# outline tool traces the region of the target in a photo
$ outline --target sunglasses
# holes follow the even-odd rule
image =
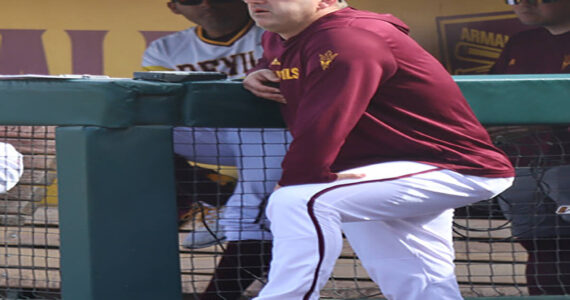
[[[529,4],[535,5],[552,3],[560,1],[558,0],[528,0]],[[506,4],[511,5],[517,5],[521,3],[523,1],[521,0],[505,0]]]
[[[193,6],[202,4],[203,0],[172,0],[172,2],[178,3],[182,5],[184,5]],[[214,4],[223,3],[227,3],[237,1],[235,0],[209,0],[210,3]]]

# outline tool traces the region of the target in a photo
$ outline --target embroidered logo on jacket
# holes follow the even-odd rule
[[[517,59],[513,58],[509,61],[508,66],[514,66],[516,64],[516,60]]]
[[[327,70],[328,69],[330,65],[338,55],[337,53],[334,53],[330,50],[329,50],[323,54],[319,54],[321,66],[323,70]]]
[[[270,65],[274,66],[275,65],[280,66],[281,64],[280,62],[276,57],[271,63]]]
[[[570,67],[570,54],[564,56],[564,59],[562,63],[562,69],[560,70],[563,70],[567,68],[569,65]]]

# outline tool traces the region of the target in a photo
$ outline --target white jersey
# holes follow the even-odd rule
[[[230,79],[243,78],[248,70],[252,69],[262,54],[261,37],[264,31],[251,21],[246,26],[227,42],[221,42],[208,39],[204,36],[202,26],[194,27],[162,37],[152,42],[144,53],[142,65],[144,71],[176,70],[181,71],[219,71],[227,74]]]

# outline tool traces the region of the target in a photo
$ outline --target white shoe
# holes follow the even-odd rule
[[[221,243],[226,240],[225,234],[219,225],[218,216],[218,208],[202,206],[202,211],[195,214],[194,223],[194,229],[189,232],[182,243],[182,246],[189,249],[198,249],[208,247]]]

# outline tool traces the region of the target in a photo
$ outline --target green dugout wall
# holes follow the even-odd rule
[[[60,211],[62,295],[65,300],[161,299],[180,299],[181,294],[172,154],[172,127],[178,125],[220,127],[283,127],[277,104],[256,98],[242,88],[240,82],[224,81],[198,82],[179,84],[138,81],[126,79],[42,79],[38,80],[0,80],[0,125],[58,125],[56,134]],[[570,124],[570,75],[537,75],[498,76],[459,76],[455,78],[479,119],[486,125],[511,124]],[[535,297],[534,299],[570,299],[570,297]],[[521,297],[493,299],[526,299]]]

